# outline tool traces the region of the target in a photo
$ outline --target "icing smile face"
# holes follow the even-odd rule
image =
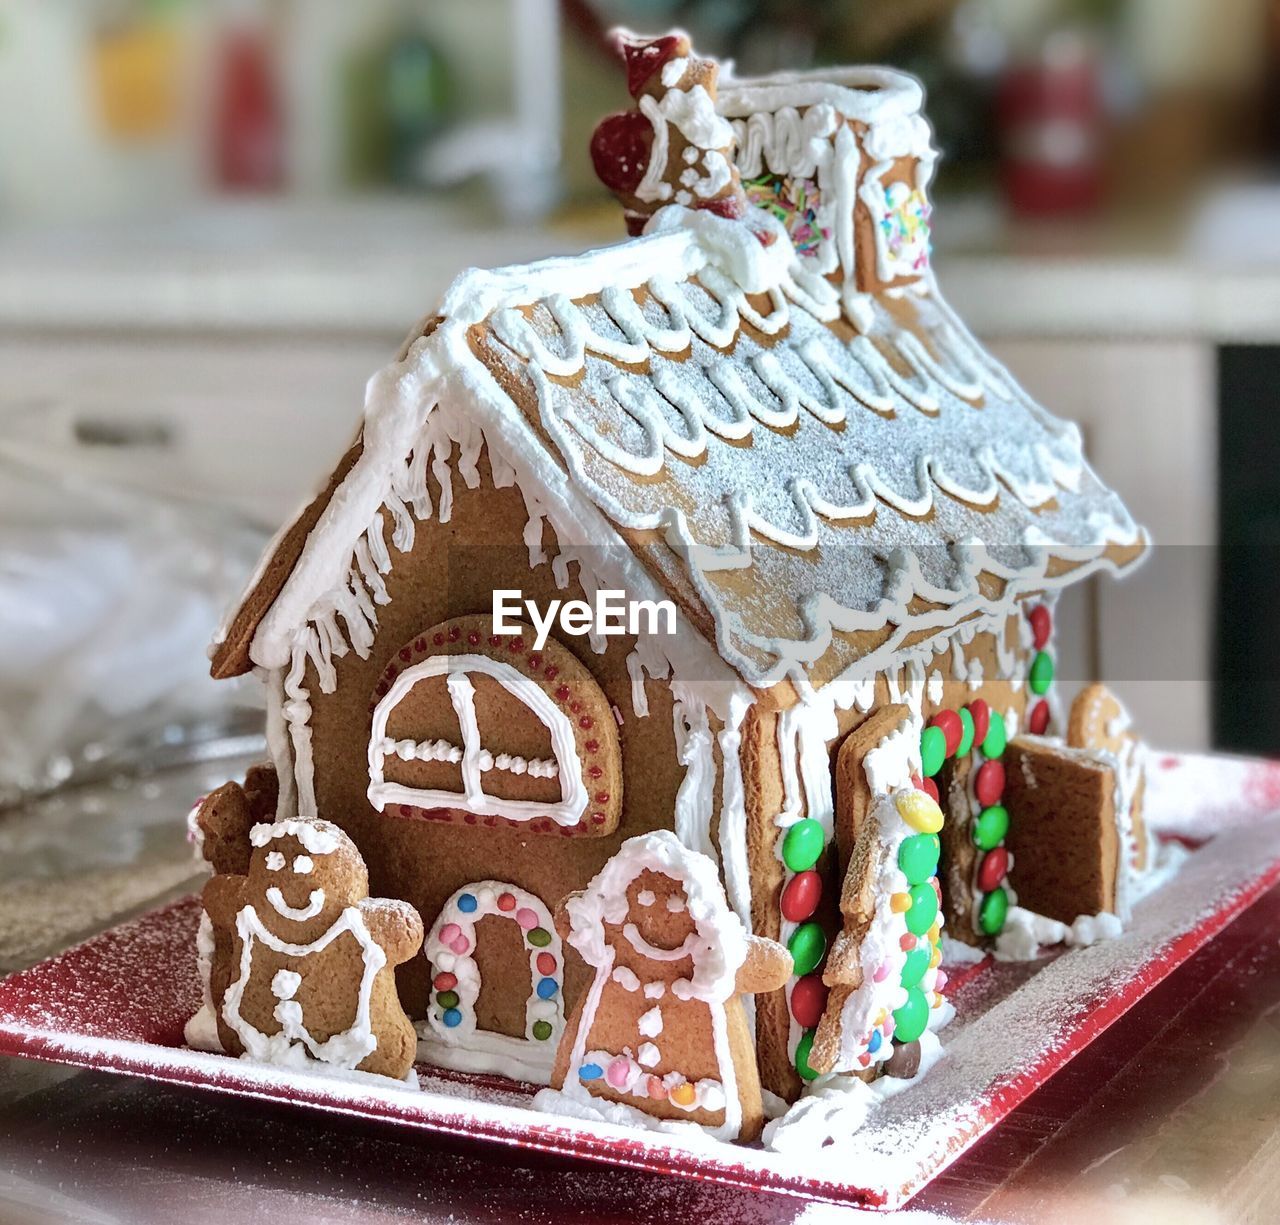
[[[627,918],[622,927],[622,937],[631,950],[643,957],[654,961],[669,962],[693,956],[701,943],[695,922],[689,913],[685,894],[680,882],[660,873],[646,869],[630,883],[627,890],[628,906]]]
[[[322,916],[331,924],[350,902],[353,894],[349,867],[341,851],[322,853],[307,849],[294,837],[289,835],[274,839],[254,851],[249,870],[249,893],[257,899],[255,905],[264,919],[277,918],[291,924],[303,924]]]

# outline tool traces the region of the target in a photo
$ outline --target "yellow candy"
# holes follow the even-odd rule
[[[898,892],[891,895],[890,901],[891,909],[895,913],[903,913],[910,909],[912,902],[910,895],[904,892]]]
[[[686,1081],[670,1091],[670,1100],[680,1106],[687,1107],[693,1105],[696,1097],[694,1087]]]
[[[930,968],[933,968],[940,964],[942,957],[942,951],[940,946],[935,945],[932,951],[930,961]]]
[[[935,992],[933,995],[933,1007],[937,1008],[941,1006],[943,1002],[943,996],[939,993]]]
[[[935,922],[928,931],[928,940],[935,945],[939,943],[941,935],[941,923]]]
[[[912,790],[901,793],[896,799],[895,805],[899,814],[906,823],[917,832],[929,834],[938,832],[943,828],[944,820],[942,811],[936,802],[923,791]]]
[[[888,1015],[887,1009],[881,1009],[877,1016],[874,1027],[877,1028],[883,1025]]]

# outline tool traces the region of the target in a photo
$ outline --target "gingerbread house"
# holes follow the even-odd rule
[[[417,907],[428,933],[423,955],[399,969],[399,991],[431,1063],[547,1082],[564,1020],[588,973],[554,928],[556,904],[595,877],[625,838],[663,828],[718,863],[730,905],[748,930],[788,946],[795,969],[785,988],[757,997],[751,1019],[762,1085],[790,1101],[819,1073],[875,1069],[927,1030],[941,1012],[940,929],[973,946],[996,938],[1014,896],[1034,911],[1042,879],[1061,909],[1112,908],[1140,851],[1131,819],[1059,824],[1040,854],[1075,856],[1091,895],[1033,867],[1037,847],[1005,793],[1007,746],[1055,729],[1052,625],[1055,593],[1099,570],[1124,571],[1143,555],[1146,537],[1085,462],[1078,429],[1034,404],[945,304],[930,267],[928,186],[934,161],[918,83],[892,71],[858,69],[717,83],[715,66],[674,37],[620,42],[635,106],[601,124],[592,152],[637,237],[587,254],[460,276],[368,389],[358,434],[319,494],[278,536],[212,649],[215,678],[254,672],[265,687],[280,819],[315,813],[346,830],[367,862],[372,891]],[[538,609],[616,591],[640,609],[675,604],[675,631],[651,614],[615,633],[494,624],[494,591],[517,591]],[[1063,751],[1042,777],[1079,782],[1108,763]],[[913,787],[939,798],[948,821],[941,832],[910,801]],[[1119,791],[1110,775],[1094,781],[1100,803]],[[1025,882],[1007,848],[1020,831]],[[1054,820],[1054,805],[1037,802],[1027,820]]]

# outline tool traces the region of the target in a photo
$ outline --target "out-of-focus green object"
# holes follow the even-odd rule
[[[437,48],[406,15],[375,45],[352,56],[347,66],[345,90],[349,177],[357,185],[390,184],[405,187],[419,186],[422,181],[421,163],[425,147],[448,125],[453,93],[448,66]]]

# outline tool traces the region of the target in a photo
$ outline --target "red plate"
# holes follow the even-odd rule
[[[340,1076],[281,1071],[183,1048],[181,1027],[200,1002],[193,952],[198,906],[194,897],[165,907],[0,982],[0,1052],[304,1105],[617,1164],[867,1206],[901,1205],[1280,878],[1280,820],[1253,817],[1193,854],[1178,876],[1136,908],[1133,924],[1120,939],[1030,965],[985,963],[953,975],[957,1019],[945,1033],[947,1056],[917,1083],[877,1107],[862,1128],[833,1145],[784,1154],[687,1137],[645,1133],[608,1125],[549,1119],[528,1109],[528,1093],[510,1084],[443,1075],[420,1066],[421,1093],[356,1074]]]

